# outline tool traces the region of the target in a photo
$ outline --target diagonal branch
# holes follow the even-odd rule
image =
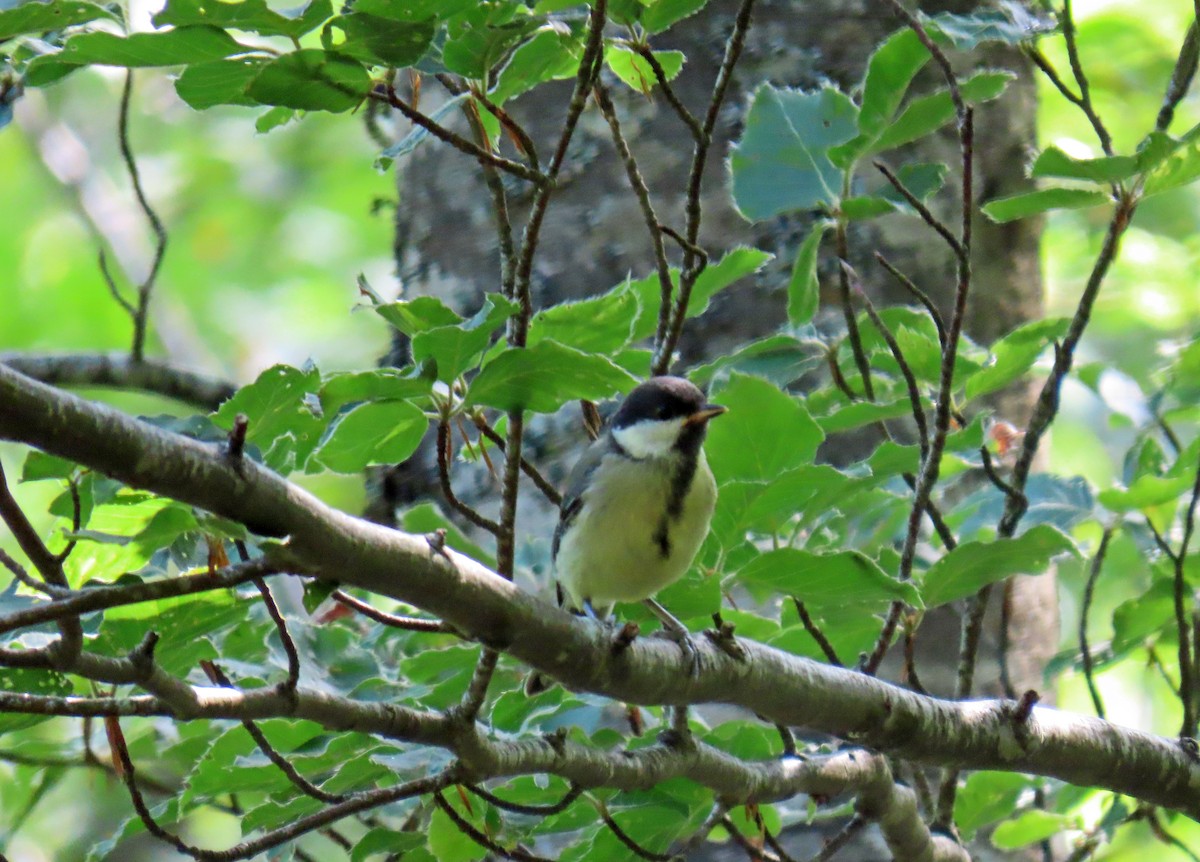
[[[260,535],[290,537],[285,546],[270,546],[275,557],[291,559],[291,568],[389,596],[442,618],[467,636],[497,648],[576,689],[640,704],[732,703],[759,714],[771,722],[849,736],[875,749],[918,762],[1027,772],[1088,786],[1100,786],[1200,817],[1200,768],[1176,741],[1045,708],[1033,708],[1015,745],[1011,709],[1002,701],[956,703],[926,697],[853,671],[825,666],[743,639],[744,660],[737,661],[706,641],[697,642],[702,672],[695,678],[677,673],[678,654],[674,644],[642,638],[614,656],[607,636],[594,625],[546,604],[478,563],[448,548],[432,548],[426,538],[389,529],[334,510],[252,461],[235,468],[217,447],[164,431],[111,409],[47,387],[0,365],[0,438],[17,440],[76,461],[136,487],[168,495],[245,524]],[[430,743],[446,732],[446,717],[406,710],[391,704],[351,703],[299,688],[294,702],[272,689],[236,693],[221,689],[194,689],[196,717],[251,718],[288,714],[395,737]],[[506,766],[548,771],[584,785],[613,784],[614,765],[599,752],[582,751],[576,768],[566,771],[555,748],[514,741],[513,748],[488,748],[472,737],[473,766],[485,777],[505,774]],[[44,698],[0,692],[0,710],[57,714],[174,714],[159,698]],[[780,772],[730,759],[730,781],[749,798],[781,790]],[[706,761],[686,775],[702,778],[714,763]],[[639,781],[661,777],[635,771]],[[799,768],[799,764],[781,763],[777,769]]]

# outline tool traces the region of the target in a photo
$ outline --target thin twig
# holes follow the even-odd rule
[[[518,162],[496,155],[446,128],[411,106],[399,97],[393,85],[388,85],[382,92],[377,89],[368,94],[370,98],[381,100],[394,107],[412,122],[424,128],[437,138],[479,161],[490,165],[532,183],[540,188],[545,188],[554,182],[546,174]]]
[[[468,784],[467,789],[476,795],[499,808],[515,813],[533,816],[550,816],[561,812],[567,808],[584,793],[583,788],[578,785],[572,785],[563,797],[556,803],[549,805],[530,805],[512,802],[499,798],[481,786]]]
[[[750,23],[754,0],[742,0],[725,48],[725,53],[714,84],[699,136],[696,140],[685,195],[685,236],[689,247],[698,246],[702,214],[701,201],[701,185],[713,138],[713,132],[731,80],[733,70],[742,52]],[[655,355],[652,364],[652,375],[667,374],[682,332],[693,287],[707,260],[686,249],[669,330],[664,341],[655,345]]]
[[[863,816],[855,814],[838,833],[827,841],[821,851],[814,855],[808,862],[827,862],[838,852],[847,845],[868,822]]]
[[[440,789],[433,793],[433,799],[435,803],[447,816],[461,832],[477,844],[491,852],[508,859],[520,860],[518,862],[550,862],[552,861],[531,853],[518,846],[512,849],[506,848],[494,841],[475,827],[459,814],[446,800]]]
[[[683,103],[670,85],[663,67],[648,45],[641,43],[629,43],[629,47],[641,56],[651,68],[658,84],[666,99],[690,131],[695,142],[701,142],[704,137],[704,132],[699,120],[695,116]]]
[[[957,258],[962,259],[966,253],[960,241],[945,223],[940,220],[899,178],[886,164],[879,160],[875,160],[873,164],[916,211],[929,226],[944,239]]]
[[[804,628],[818,645],[830,664],[839,667],[844,667],[844,663],[840,659],[835,649],[820,628],[810,616],[803,602],[793,595],[792,599]]]
[[[1099,545],[1091,564],[1083,596],[1079,624],[1079,641],[1085,679],[1098,717],[1104,719],[1106,715],[1102,699],[1094,679],[1093,661],[1091,656],[1087,633],[1088,615],[1092,602],[1096,583],[1100,574],[1109,543],[1115,528],[1110,526],[1105,528]]]
[[[796,860],[786,852],[774,834],[768,829],[764,828],[762,832],[765,845],[771,848],[781,862],[796,862]]]
[[[515,286],[516,251],[508,206],[507,194],[498,171],[493,165],[481,160],[480,165],[492,202],[492,210],[495,223],[500,258],[502,295],[512,300]],[[463,109],[481,147],[488,147],[488,139],[480,118],[474,101],[468,101]]]
[[[1081,62],[1076,39],[1076,32],[1072,9],[1072,0],[1064,0],[1060,20],[1070,66],[1079,90],[1080,99],[1078,104],[1091,124],[1106,156],[1113,156],[1113,151],[1111,137],[1095,110],[1091,97],[1089,82]]]
[[[857,294],[865,309],[868,316],[884,340],[897,364],[906,383],[913,418],[918,430],[920,452],[923,458],[926,454],[929,446],[929,436],[924,408],[921,402],[921,395],[915,376],[894,336],[880,316],[869,298],[859,284],[855,284]],[[858,282],[852,271],[846,274],[854,282]],[[849,269],[849,265],[843,260],[841,264],[843,268]]]
[[[940,311],[930,297],[922,290],[907,276],[897,268],[881,253],[876,250],[875,258],[901,285],[914,296],[926,310],[932,319],[937,330],[940,348],[944,351],[946,346],[947,338],[946,326]]]
[[[721,817],[720,823],[734,842],[746,852],[748,859],[752,862],[782,862],[773,853],[769,853],[742,834],[729,816]]]
[[[121,155],[129,175],[138,204],[150,225],[156,240],[155,249],[149,272],[138,288],[136,312],[133,317],[134,327],[131,356],[136,363],[144,358],[148,314],[151,295],[165,256],[168,236],[163,223],[149,202],[142,185],[140,174],[130,145],[128,132],[129,122],[129,112],[133,82],[133,69],[127,69],[120,103],[118,125],[118,139]]]
[[[1192,643],[1187,611],[1188,586],[1185,574],[1185,564],[1190,543],[1194,532],[1197,503],[1200,499],[1200,465],[1198,465],[1188,506],[1184,520],[1184,532],[1179,551],[1174,557],[1174,607],[1179,645],[1180,700],[1183,710],[1183,718],[1180,736],[1195,737],[1197,732],[1197,707],[1193,663],[1199,657],[1193,653],[1193,647],[1200,651],[1200,646]]]
[[[663,343],[670,322],[673,287],[663,237],[648,188],[633,154],[622,132],[616,110],[604,85],[598,79],[593,89],[595,100],[610,129],[615,148],[625,168],[630,185],[638,202],[650,236],[660,288],[660,305],[655,344]]]
[[[556,507],[560,507],[562,502],[562,496],[531,462],[521,457],[521,469],[533,482],[550,503]],[[506,445],[503,437],[488,424],[482,415],[476,414],[471,417],[478,430],[503,453]]]
[[[851,296],[851,289],[848,268],[848,243],[845,218],[838,218],[835,228],[835,239],[836,251],[840,264],[838,274],[839,294],[848,336],[856,366],[860,374],[866,399],[874,402],[874,394],[869,362],[863,347]]]
[[[439,422],[436,442],[439,479],[443,495],[451,506],[473,524],[498,537],[503,531],[501,524],[484,516],[472,507],[461,501],[452,489],[450,477],[450,459],[452,448],[450,424],[447,418],[443,417]]]
[[[1187,93],[1193,81],[1200,58],[1200,31],[1197,20],[1194,19],[1189,27],[1175,64],[1155,125],[1157,131],[1166,132],[1174,116],[1175,109]]]
[[[517,507],[519,489],[520,465],[524,426],[524,412],[520,409],[514,409],[507,412],[507,436],[505,446],[505,466],[501,491],[500,531],[497,536],[497,571],[504,577],[512,581],[514,576]]]
[[[602,803],[596,805],[602,821],[619,841],[637,857],[652,862],[670,862],[678,857],[674,854],[668,853],[656,853],[641,846],[619,826],[608,811],[606,806]]]
[[[337,803],[343,801],[348,797],[344,794],[329,793],[307,779],[272,745],[256,722],[244,718],[241,724],[261,751],[288,779],[296,787],[302,792],[311,797],[327,803]],[[219,666],[214,662],[207,660],[200,660],[201,667],[215,685],[232,689],[237,688]]]
[[[393,614],[382,611],[338,588],[330,595],[334,600],[357,611],[367,617],[381,624],[405,630],[432,633],[454,633],[453,629],[442,621]]]
[[[979,448],[983,469],[990,482],[1003,494],[1007,497],[1024,498],[1024,494],[1004,479],[997,470],[991,456],[986,444]]]
[[[603,30],[607,17],[607,0],[595,0],[589,14],[586,39],[573,91],[559,138],[545,175],[549,181],[539,187],[534,197],[524,231],[517,267],[515,297],[522,307],[521,317],[525,322],[516,321],[516,329],[510,329],[510,343],[521,348],[526,342],[528,321],[532,316],[531,281],[534,259],[553,187],[560,171],[580,116],[586,105],[593,83],[597,79],[602,61]]]
[[[499,653],[491,648],[484,647],[478,660],[469,685],[461,701],[453,711],[454,717],[466,723],[474,722],[485,701],[488,689],[497,665]]]

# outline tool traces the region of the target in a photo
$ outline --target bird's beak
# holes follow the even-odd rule
[[[713,418],[727,412],[727,408],[721,405],[709,404],[687,417],[684,421],[684,426],[690,426],[704,423]]]

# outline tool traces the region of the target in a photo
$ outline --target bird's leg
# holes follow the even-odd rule
[[[652,598],[647,598],[642,601],[655,615],[663,626],[663,634],[678,644],[684,655],[685,662],[690,676],[694,677],[699,675],[699,654],[686,627],[664,607]]]

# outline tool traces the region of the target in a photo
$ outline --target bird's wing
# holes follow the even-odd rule
[[[584,503],[583,495],[591,477],[599,466],[602,460],[612,449],[611,439],[607,434],[591,444],[576,463],[568,477],[566,488],[560,508],[560,517],[554,533],[552,544],[552,559],[556,559],[562,537],[583,509]]]

